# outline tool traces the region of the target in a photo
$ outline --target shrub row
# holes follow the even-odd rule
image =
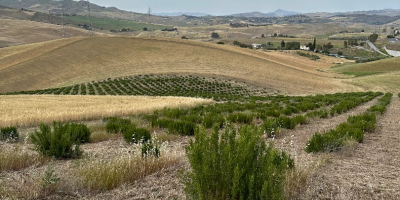
[[[386,110],[387,105],[389,104],[391,99],[393,95],[392,93],[386,93],[382,98],[378,100],[378,104],[377,104],[373,106],[369,109],[368,110],[368,111],[373,112],[380,112],[378,113],[383,114]]]
[[[310,58],[312,60],[317,60],[321,58],[317,55],[314,55],[309,53],[305,53],[300,51],[297,51],[297,54],[301,56]]]
[[[363,141],[364,133],[372,133],[375,129],[376,117],[375,112],[383,113],[386,109],[386,107],[390,102],[392,95],[391,93],[387,93],[380,99],[379,99],[377,104],[368,109],[366,113],[355,116],[348,117],[347,122],[342,123],[335,129],[322,133],[316,133],[308,142],[305,150],[309,153],[314,152],[322,152],[320,151],[330,152],[340,150],[345,140],[354,140],[360,143]]]
[[[151,123],[152,127],[165,128],[167,128],[169,132],[169,133],[173,134],[182,135],[194,135],[194,133],[197,127],[198,126],[194,123],[193,122],[180,120],[176,121],[168,119],[160,119],[156,118],[158,119],[153,119]]]
[[[123,134],[124,140],[129,143],[145,143],[151,140],[151,136],[150,131],[144,128],[138,128],[128,119],[119,118],[115,117],[107,117],[109,118],[104,118],[103,121],[107,122],[106,127],[106,131],[109,133],[119,133]]]

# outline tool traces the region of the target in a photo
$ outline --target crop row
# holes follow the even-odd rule
[[[83,84],[79,84],[72,86],[58,88],[54,88],[42,90],[16,92],[8,93],[6,94],[43,94],[66,95],[135,95],[158,96],[180,96],[197,97],[212,98],[219,100],[232,99],[257,95],[258,96],[265,96],[265,92],[258,90],[251,90],[240,84],[233,82],[207,78],[203,78],[191,76],[180,76],[166,75],[152,76],[146,75],[144,76],[140,76],[111,79]]]
[[[387,93],[380,99],[379,99],[377,104],[373,106],[364,113],[356,116],[352,116],[348,117],[347,121],[341,124],[336,128],[323,133],[316,133],[308,142],[305,150],[310,153],[311,152],[319,152],[323,151],[328,152],[340,150],[344,145],[345,142],[349,140],[354,140],[360,143],[362,142],[365,133],[370,133],[374,132],[375,128],[376,118],[376,113],[383,114],[386,110],[387,105],[389,104],[392,97],[392,93]]]
[[[307,119],[315,117],[326,118],[330,115],[340,114],[363,103],[372,100],[382,93],[364,92],[360,93],[342,93],[301,97],[276,96],[262,97],[245,102],[230,102],[220,103],[187,109],[170,109],[166,108],[162,110],[156,111],[150,115],[143,116],[153,127],[164,128],[168,129],[172,133],[176,133],[182,135],[192,135],[196,125],[201,125],[206,128],[211,128],[214,124],[221,128],[228,124],[237,124],[241,125],[246,124],[260,126],[265,134],[272,136],[276,134],[281,128],[292,129],[298,125],[307,123]]]

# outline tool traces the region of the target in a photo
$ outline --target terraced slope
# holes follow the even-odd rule
[[[315,70],[317,68],[327,68],[333,64],[313,61],[306,58],[298,57],[288,53],[266,52],[239,48],[228,45],[224,46],[183,40],[127,38],[121,37],[94,37],[90,38],[74,38],[54,41],[21,47],[13,47],[0,50],[0,93],[15,91],[32,90],[66,86],[111,78],[149,74],[188,74],[244,81],[265,88],[278,90],[294,94],[313,93],[322,93],[348,90],[339,81],[331,78],[332,74]]]

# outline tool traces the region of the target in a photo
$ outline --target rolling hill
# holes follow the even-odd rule
[[[154,39],[149,39],[122,37],[78,37],[28,45],[0,49],[0,92],[5,92],[40,89],[72,85],[110,78],[148,74],[191,74],[208,77],[214,77],[244,81],[262,88],[273,90],[278,90],[294,94],[324,93],[347,90],[339,80],[331,78],[334,74],[315,69],[326,69],[333,65],[331,60],[312,61],[307,58],[301,57],[292,53],[274,52],[266,52],[221,45],[184,40],[164,39],[160,38]]]

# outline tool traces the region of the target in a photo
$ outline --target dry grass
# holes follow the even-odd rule
[[[113,37],[94,37],[90,38],[74,38],[40,44],[44,51],[28,60],[24,59],[26,51],[22,49],[15,50],[11,56],[0,56],[0,65],[7,65],[0,72],[0,92],[27,90],[64,86],[116,77],[146,74],[191,74],[209,77],[211,76],[243,81],[259,86],[298,94],[309,93],[322,93],[338,91],[346,89],[339,81],[331,78],[332,74],[315,70],[333,65],[334,63],[312,62],[307,58],[303,58],[290,53],[276,52],[265,52],[235,47],[228,45],[220,45],[179,39],[170,39],[162,38],[152,39]],[[14,47],[0,50],[0,55],[5,51],[13,51]]]
[[[177,165],[181,158],[177,155],[170,152],[166,152],[164,147],[161,150],[161,156],[157,158],[153,157],[153,156],[145,158],[141,157],[141,145],[134,145],[132,150],[129,152],[124,152],[120,157],[107,162],[101,161],[88,162],[79,167],[77,173],[80,180],[82,180],[83,187],[88,191],[94,192],[111,190],[125,184],[131,183],[148,175],[156,172],[162,169],[171,167]]]
[[[2,33],[0,37],[0,46],[11,46],[28,44],[41,42],[58,39],[62,38],[62,28],[57,25],[38,22],[27,20],[1,19],[0,20],[0,32]],[[86,36],[88,32],[85,30],[71,27],[67,27],[67,32],[69,37]]]
[[[30,153],[26,151],[24,151],[17,145],[12,146],[10,145],[0,145],[4,147],[2,147],[0,153],[0,173],[6,171],[16,171],[32,166],[38,166],[42,165],[48,161],[49,159],[34,153]]]
[[[125,116],[144,113],[149,113],[157,109],[161,109],[165,107],[186,107],[193,106],[205,103],[211,103],[211,100],[179,97],[140,97],[118,96],[53,96],[49,95],[39,96],[19,95],[21,96],[0,96],[0,112],[2,116],[0,120],[0,127],[16,126],[23,127],[37,125],[40,123],[50,123],[54,121],[77,121],[97,119],[109,116]]]

